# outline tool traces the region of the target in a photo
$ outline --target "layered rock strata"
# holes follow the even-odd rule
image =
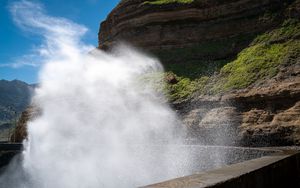
[[[286,1],[272,0],[231,0],[227,1],[211,0],[195,0],[191,3],[182,4],[176,3],[157,5],[146,3],[142,0],[123,0],[119,4],[109,15],[105,21],[101,23],[99,34],[99,49],[105,49],[110,48],[115,44],[122,41],[155,53],[159,56],[164,64],[180,63],[184,64],[189,62],[198,60],[199,65],[203,60],[214,60],[225,59],[233,57],[250,43],[256,35],[273,27],[280,23],[280,15]],[[278,15],[271,14],[276,11]],[[184,53],[179,56],[178,53]]]

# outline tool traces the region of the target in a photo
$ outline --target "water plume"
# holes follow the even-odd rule
[[[139,78],[145,74],[163,71],[162,67],[156,59],[145,55],[124,45],[118,47],[116,51],[109,54],[98,50],[92,50],[91,46],[82,43],[81,38],[87,30],[84,26],[72,22],[66,19],[53,17],[47,15],[42,5],[23,0],[12,4],[10,8],[14,20],[22,29],[42,35],[45,39],[39,50],[41,67],[39,78],[40,86],[36,91],[32,102],[41,109],[41,115],[28,123],[28,138],[24,143],[24,152],[16,158],[0,178],[1,187],[33,188],[131,187],[138,186],[185,174],[188,170],[177,165],[178,160],[186,160],[186,155],[177,153],[177,160],[169,158],[173,152],[171,144],[180,142],[180,135],[174,136],[174,128],[178,123],[175,114],[161,99],[148,82],[138,83]]]

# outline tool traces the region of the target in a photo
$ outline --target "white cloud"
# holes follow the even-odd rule
[[[77,46],[80,42],[80,37],[87,32],[87,28],[81,25],[75,23],[67,19],[59,17],[54,17],[47,15],[43,5],[39,3],[35,3],[25,0],[21,0],[10,4],[9,9],[11,13],[14,23],[18,26],[25,32],[29,32],[43,36],[43,40],[40,46],[34,47],[29,54],[24,55],[16,59],[13,63],[5,64],[0,65],[0,67],[8,67],[17,68],[25,66],[32,66],[37,67],[43,64],[46,60],[55,56],[57,52],[62,51],[62,49],[71,46]],[[72,48],[67,50],[72,52]]]

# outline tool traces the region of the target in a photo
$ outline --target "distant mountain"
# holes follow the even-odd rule
[[[4,80],[0,80],[0,132],[2,132],[6,130],[10,127],[9,125],[20,115],[22,111],[24,111],[29,104],[35,87],[37,86],[35,85],[31,85],[26,83],[22,81],[16,80],[10,81]]]

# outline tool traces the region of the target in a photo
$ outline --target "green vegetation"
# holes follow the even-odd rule
[[[152,0],[150,1],[145,1],[144,4],[159,5],[168,4],[177,3],[186,4],[191,3],[195,0]]]
[[[298,20],[293,19],[289,19],[284,22],[280,28],[278,28],[266,33],[259,36],[254,40],[252,44],[265,43],[272,43],[279,42],[285,40],[289,40],[295,38],[299,38],[300,36],[300,24]]]
[[[213,60],[209,61],[209,60],[204,61],[190,60],[192,61],[187,61],[184,63],[178,63],[168,64],[164,66],[167,71],[171,71],[175,73],[179,76],[188,78],[194,80],[202,76],[204,76],[213,75],[214,73],[219,71],[223,66],[229,62],[229,60]]]
[[[168,81],[165,85],[164,91],[167,97],[170,101],[174,101],[183,100],[188,98],[193,94],[196,89],[196,83],[195,81],[191,81],[189,78],[185,78],[177,76],[174,74],[169,72],[167,73],[166,73],[165,77],[168,77],[171,73],[177,81],[177,83],[168,83]]]
[[[216,91],[226,91],[232,89],[239,89],[244,88],[248,86],[258,80],[263,78],[275,76],[278,70],[278,67],[282,61],[289,49],[288,45],[284,44],[264,45],[259,44],[246,49],[239,54],[236,60],[224,66],[221,70],[221,77],[213,89]]]
[[[166,71],[171,71],[179,76],[186,77],[191,79],[195,79],[206,75],[211,75],[215,72],[217,72],[226,64],[232,60],[223,58],[234,51],[235,46],[246,45],[252,41],[255,36],[249,35],[237,36],[220,40],[203,42],[203,43],[181,48],[171,49],[157,50],[152,52],[163,62],[165,62],[165,67]]]
[[[300,45],[300,41],[296,39],[292,40],[297,37],[296,36],[300,34],[300,23],[293,20],[288,20],[282,24],[282,27],[271,31],[257,37],[253,42],[250,47],[246,48],[238,55],[237,59],[226,65],[221,69],[219,77],[210,90],[212,93],[225,92],[232,89],[241,89],[246,87],[256,82],[275,76],[278,72],[281,65],[293,54],[299,54]]]
[[[226,92],[235,89],[244,89],[252,84],[262,82],[267,79],[274,77],[278,73],[279,69],[283,64],[291,62],[289,58],[299,56],[300,52],[300,21],[290,19],[284,22],[280,27],[265,33],[256,37],[251,44],[237,55],[236,59],[232,60],[214,61],[208,62],[190,61],[180,64],[168,64],[166,67],[167,70],[171,70],[181,76],[176,76],[179,82],[173,85],[167,85],[166,89],[169,91],[169,99],[174,100],[180,100],[185,99],[193,95],[194,92],[205,94],[214,94]],[[191,55],[192,51],[190,47],[189,49],[181,49],[174,52],[169,59],[172,58],[177,59],[185,55]],[[203,54],[204,52],[205,45],[193,49],[197,52]],[[211,52],[221,50],[217,48],[219,47],[213,48],[211,43],[206,50]],[[167,57],[172,53],[165,53],[159,57]],[[218,74],[211,75],[213,71],[218,71]],[[210,69],[210,74],[204,72]],[[223,48],[227,44],[222,44]]]
[[[143,87],[150,84],[158,93],[164,94],[166,97],[168,101],[181,101],[186,99],[190,97],[196,90],[196,86],[197,82],[195,80],[193,81],[188,78],[180,77],[171,72],[167,72],[165,73],[150,73],[142,76],[140,80],[142,84],[140,85]],[[148,83],[149,84],[144,84],[144,83]]]
[[[203,76],[199,78],[192,80],[188,78],[178,76],[172,72],[166,72],[164,73],[157,73],[144,75],[141,80],[143,81],[141,82],[150,82],[153,87],[158,93],[162,93],[166,97],[168,101],[173,102],[181,102],[185,100],[190,99],[195,92],[198,91],[203,91],[209,82],[211,78],[207,76]]]

